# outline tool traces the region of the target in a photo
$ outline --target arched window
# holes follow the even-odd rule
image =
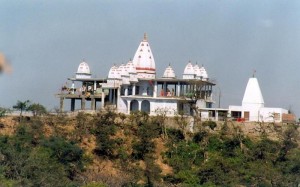
[[[130,111],[138,111],[139,109],[139,105],[137,100],[132,100],[130,104]]]
[[[145,112],[150,113],[150,102],[147,100],[143,100],[141,104],[141,111]]]

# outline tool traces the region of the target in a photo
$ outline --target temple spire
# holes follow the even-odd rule
[[[256,71],[254,68],[253,73],[253,79],[255,77]]]
[[[147,33],[144,33],[144,41],[147,41],[148,39]]]

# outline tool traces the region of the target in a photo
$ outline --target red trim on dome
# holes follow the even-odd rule
[[[150,70],[155,71],[155,68],[141,67],[136,67],[136,70]]]

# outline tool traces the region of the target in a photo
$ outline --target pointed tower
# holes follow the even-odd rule
[[[193,64],[189,61],[184,70],[183,75],[183,79],[194,79],[195,77],[195,73]]]
[[[148,42],[148,38],[146,33],[145,32],[144,37],[137,50],[132,61],[133,64],[136,68],[138,78],[149,79],[154,79],[156,74],[155,63],[154,59],[150,46]]]
[[[253,77],[249,79],[244,95],[242,102],[242,106],[244,107],[249,106],[257,107],[259,108],[264,107],[264,102],[263,98],[259,85],[257,78]]]
[[[244,118],[248,121],[260,121],[261,116],[260,111],[264,106],[264,102],[263,98],[257,79],[254,77],[253,77],[249,79],[244,95],[242,102],[242,117]]]
[[[91,72],[88,64],[83,60],[79,65],[78,69],[76,73],[76,78],[79,79],[87,79],[91,78]]]
[[[176,77],[175,73],[173,69],[170,64],[169,65],[165,70],[162,78],[173,79],[177,78]]]

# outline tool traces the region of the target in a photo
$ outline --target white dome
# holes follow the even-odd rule
[[[155,66],[155,61],[149,44],[147,39],[147,35],[145,33],[144,38],[140,44],[135,54],[132,63],[133,61],[133,64],[136,68],[137,73],[139,78],[155,78],[156,69]]]
[[[129,73],[128,73],[126,65],[122,64],[121,64],[118,69],[118,71],[119,71],[121,76],[129,76]]]
[[[196,77],[200,77],[200,72],[201,74],[200,69],[200,68],[197,63],[193,68],[194,70],[194,75],[195,73]]]
[[[115,66],[112,66],[109,72],[108,77],[108,78],[112,79],[121,78],[120,72],[118,71],[118,67],[114,65]]]
[[[194,75],[194,73],[195,75],[194,68],[191,62],[189,62],[186,66],[184,70],[184,73],[182,74],[187,75]]]
[[[199,69],[200,71],[200,78],[207,79],[208,79],[208,75],[204,67],[203,66]]]
[[[166,69],[163,75],[163,78],[175,78],[176,76],[174,71],[172,67],[169,65]]]
[[[86,62],[82,61],[79,65],[77,72],[77,74],[91,74],[91,72],[89,66]]]
[[[133,74],[137,73],[136,69],[131,60],[126,64],[127,71],[128,73],[132,73]]]

